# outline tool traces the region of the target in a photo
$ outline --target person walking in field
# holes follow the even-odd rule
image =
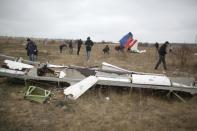
[[[27,41],[26,49],[27,51],[27,55],[29,56],[29,60],[31,61],[35,61],[37,54],[38,53],[36,44],[31,40],[28,38]]]
[[[83,43],[81,39],[80,38],[77,42],[77,54],[78,56],[81,48],[82,43]]]
[[[69,43],[69,54],[73,54],[73,49],[72,40],[70,40]]]
[[[34,43],[35,48],[34,53],[34,61],[36,61],[38,57],[38,52],[37,45]]]
[[[159,45],[156,41],[155,46],[157,52],[159,49]]]
[[[109,56],[109,51],[110,49],[108,45],[107,44],[103,50],[103,53],[106,54],[106,52]]]
[[[92,48],[94,44],[92,40],[91,41],[90,37],[88,37],[85,43],[86,49],[86,57],[87,55],[86,60],[89,61],[90,57],[90,53]]]
[[[154,46],[155,46],[155,56],[156,62],[159,58],[158,52],[159,50],[159,43],[157,41]]]
[[[155,67],[156,71],[158,67],[162,62],[163,64],[163,66],[165,70],[167,69],[166,66],[165,56],[167,53],[166,49],[167,51],[167,45],[168,47],[169,43],[167,40],[159,49],[158,51],[159,55],[159,59]]]
[[[59,46],[60,52],[61,54],[63,49],[65,47],[67,47],[65,43],[64,43]]]

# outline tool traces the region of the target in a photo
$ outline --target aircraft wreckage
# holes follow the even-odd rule
[[[197,88],[195,80],[189,84],[185,84],[177,83],[175,78],[170,78],[163,74],[157,74],[138,72],[127,70],[105,62],[102,63],[101,67],[93,67],[85,68],[87,67],[76,66],[72,65],[68,66],[55,65],[47,63],[31,62],[33,61],[24,60],[21,58],[17,58],[0,54],[0,57],[4,59],[4,63],[0,70],[0,76],[3,76],[25,80],[47,81],[49,82],[66,83],[70,85],[64,89],[64,93],[66,97],[70,99],[75,99],[74,100],[78,98],[90,88],[96,85],[119,86],[119,87],[142,88],[147,88],[157,90],[165,90],[171,92],[175,91],[176,92],[183,92],[188,93],[193,95],[197,93]]]

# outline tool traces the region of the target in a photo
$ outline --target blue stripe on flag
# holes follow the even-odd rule
[[[119,40],[120,44],[121,47],[125,47],[125,46],[127,43],[129,38],[133,38],[133,34],[130,32],[124,36]]]

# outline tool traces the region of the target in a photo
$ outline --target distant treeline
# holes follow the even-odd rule
[[[75,43],[76,45],[76,43],[78,39],[57,39],[41,38],[31,38],[30,36],[30,40],[31,39],[34,41],[38,44],[56,44],[69,43],[67,42],[72,41],[74,45]],[[14,43],[26,43],[26,41],[27,37],[12,37],[4,36],[0,36],[0,43],[5,43],[9,44]],[[196,47],[197,49],[197,43],[170,43],[170,45],[175,47],[176,46],[180,46],[184,45],[190,47]],[[142,47],[153,47],[155,43],[142,42],[138,42],[138,45]],[[118,43],[117,43],[109,41],[104,41],[104,40],[100,42],[95,42],[95,44],[120,44]],[[162,44],[164,43],[160,43],[158,44]],[[83,42],[85,41],[84,39]]]
[[[197,43],[170,43],[170,46],[177,47],[184,46],[182,45],[189,47],[193,47],[197,48]],[[140,42],[137,44],[142,47],[154,47],[155,45],[155,43],[146,43],[148,42],[144,43]],[[164,43],[159,43],[159,45],[162,45]]]

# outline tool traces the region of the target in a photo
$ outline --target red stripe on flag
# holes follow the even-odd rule
[[[128,48],[130,44],[133,40],[133,38],[131,36],[127,41],[126,45],[125,43],[125,48]]]
[[[131,42],[130,43],[128,46],[130,49],[137,41],[138,40],[134,40]]]

